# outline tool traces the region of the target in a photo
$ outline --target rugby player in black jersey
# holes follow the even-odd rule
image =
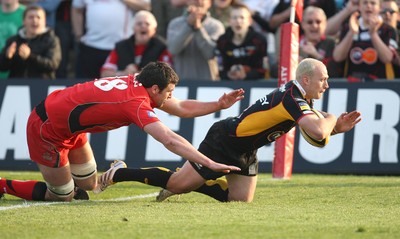
[[[329,88],[327,70],[325,65],[320,61],[310,58],[306,58],[300,62],[296,71],[296,79],[276,89],[258,100],[236,117],[230,117],[214,123],[209,130],[205,138],[200,145],[198,150],[215,161],[220,163],[238,166],[242,171],[232,171],[227,174],[213,171],[199,164],[186,161],[180,170],[175,172],[159,167],[138,169],[130,168],[119,168],[113,166],[99,178],[98,187],[102,188],[96,192],[104,190],[110,185],[124,181],[136,181],[163,188],[157,198],[159,202],[174,194],[187,193],[191,191],[200,192],[223,202],[230,201],[237,201],[252,202],[256,187],[258,170],[257,149],[276,140],[280,136],[286,133],[297,125],[307,132],[312,138],[321,140],[330,135],[347,132],[361,121],[361,112],[355,111],[342,113],[338,118],[331,113],[321,112],[324,117],[320,118],[312,111],[314,99],[320,99],[323,93]],[[220,179],[223,175],[226,179]]]

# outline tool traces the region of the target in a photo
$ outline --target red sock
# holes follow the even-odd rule
[[[30,200],[40,201],[44,201],[45,195],[47,188],[46,184],[43,182],[32,180],[23,181],[19,180],[7,180],[3,178],[1,179],[0,180],[0,193],[4,193],[12,195],[23,199]]]

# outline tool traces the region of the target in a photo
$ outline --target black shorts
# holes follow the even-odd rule
[[[257,150],[252,150],[244,153],[242,152],[238,152],[230,141],[232,140],[232,137],[228,135],[228,133],[225,127],[224,121],[220,121],[213,124],[209,130],[205,138],[200,145],[198,150],[205,155],[214,161],[223,164],[237,166],[242,170],[238,172],[236,171],[229,172],[232,174],[236,174],[248,176],[256,176],[258,173],[258,167]],[[219,172],[215,172],[208,168],[196,163],[190,162],[194,169],[206,180],[218,178],[226,174]]]

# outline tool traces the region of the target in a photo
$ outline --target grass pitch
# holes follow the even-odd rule
[[[29,202],[7,195],[0,202],[0,239],[37,238],[80,238],[164,238],[241,238],[308,238],[351,238],[400,238],[400,177],[394,177],[319,175],[293,175],[291,180],[272,180],[270,174],[262,174],[259,178],[254,203],[220,203],[204,195],[193,193],[172,197],[167,201],[160,203],[155,202],[155,196],[160,189],[138,183],[120,183],[111,187],[101,194],[97,195],[90,193],[91,201],[75,201],[71,203]],[[41,179],[39,172],[12,172],[0,171],[0,177],[12,179]]]

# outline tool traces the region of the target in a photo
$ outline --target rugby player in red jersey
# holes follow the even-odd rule
[[[172,131],[162,123],[154,112],[154,108],[158,108],[170,114],[182,117],[193,117],[208,114],[231,106],[243,97],[244,89],[238,89],[223,95],[217,102],[201,102],[194,100],[179,100],[171,96],[179,79],[175,72],[167,63],[159,62],[151,62],[143,68],[139,75],[103,78],[75,85],[52,93],[43,101],[34,108],[28,120],[27,127],[27,138],[30,156],[33,161],[37,163],[45,182],[28,180],[24,181],[0,179],[0,195],[7,193],[27,200],[54,201],[70,201],[74,199],[89,199],[85,190],[93,190],[97,184],[97,173],[95,157],[87,138],[87,133],[103,132],[132,124],[136,125],[161,143],[169,150],[192,162],[204,165],[213,170],[226,173],[232,170],[241,170],[237,167],[216,163],[198,151],[185,139]],[[123,162],[115,167],[127,167]]]

